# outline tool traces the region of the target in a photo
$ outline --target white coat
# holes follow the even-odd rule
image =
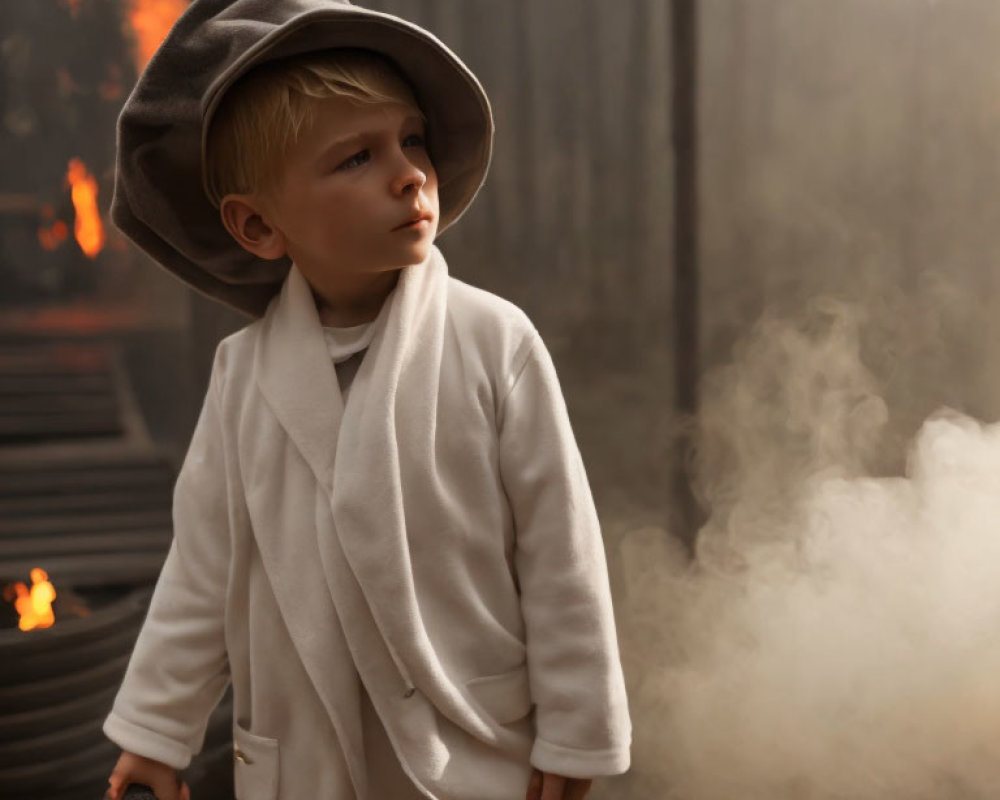
[[[202,745],[207,716],[232,680],[237,794],[240,800],[369,799],[366,757],[361,732],[359,674],[405,772],[422,793],[438,800],[520,800],[532,767],[577,778],[616,774],[628,769],[631,729],[615,631],[604,551],[592,498],[550,357],[525,314],[504,300],[449,277],[436,247],[426,263],[405,269],[376,321],[376,331],[344,406],[309,286],[295,267],[264,317],[220,343],[203,408],[173,494],[175,536],[120,692],[105,725],[106,734],[123,748],[182,769]]]

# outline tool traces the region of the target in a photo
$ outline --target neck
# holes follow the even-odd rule
[[[350,280],[339,282],[335,285],[312,288],[321,324],[334,327],[350,327],[374,320],[378,315],[387,296],[396,286],[399,275],[399,269],[365,276],[352,276]]]

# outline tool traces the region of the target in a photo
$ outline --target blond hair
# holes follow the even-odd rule
[[[284,156],[313,119],[317,101],[337,95],[358,103],[401,103],[420,110],[412,89],[389,59],[369,51],[353,49],[335,49],[301,55],[268,63],[253,69],[226,92],[211,121],[206,142],[206,170],[211,199],[216,207],[226,194],[266,192],[276,185]]]

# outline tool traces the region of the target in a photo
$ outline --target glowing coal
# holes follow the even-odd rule
[[[704,386],[698,457],[701,490],[710,514],[691,562],[657,530],[635,531],[622,542],[627,591],[622,614],[625,640],[644,643],[633,649],[631,705],[638,711],[635,754],[640,796],[695,800],[904,800],[996,797],[1000,786],[1000,428],[945,409],[927,419],[911,443],[903,476],[871,476],[891,416],[860,356],[859,318],[849,307],[826,304],[803,325],[767,318],[739,351],[734,363],[710,375]]]

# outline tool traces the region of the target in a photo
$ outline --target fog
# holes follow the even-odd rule
[[[1000,557],[1000,336],[1000,238],[996,224],[1000,131],[995,44],[1000,6],[986,1],[761,0],[752,4],[722,0],[701,4],[699,304],[702,376],[690,469],[705,519],[691,558],[672,522],[609,525],[608,538],[616,575],[616,611],[635,727],[634,765],[614,797],[692,800],[898,800],[996,797],[1000,778]],[[650,470],[663,498],[673,498],[669,476]]]
[[[938,280],[906,295],[890,286],[870,287],[848,300],[824,296],[765,314],[722,365],[705,375],[692,469],[707,516],[692,559],[659,528],[633,530],[620,543],[626,590],[619,612],[636,729],[636,767],[630,796],[707,800],[803,798],[972,798],[994,796],[1000,785],[1000,467],[1000,428],[944,406],[918,417],[933,399],[959,396],[944,380],[957,366],[991,376],[985,348],[975,349],[980,303]]]

